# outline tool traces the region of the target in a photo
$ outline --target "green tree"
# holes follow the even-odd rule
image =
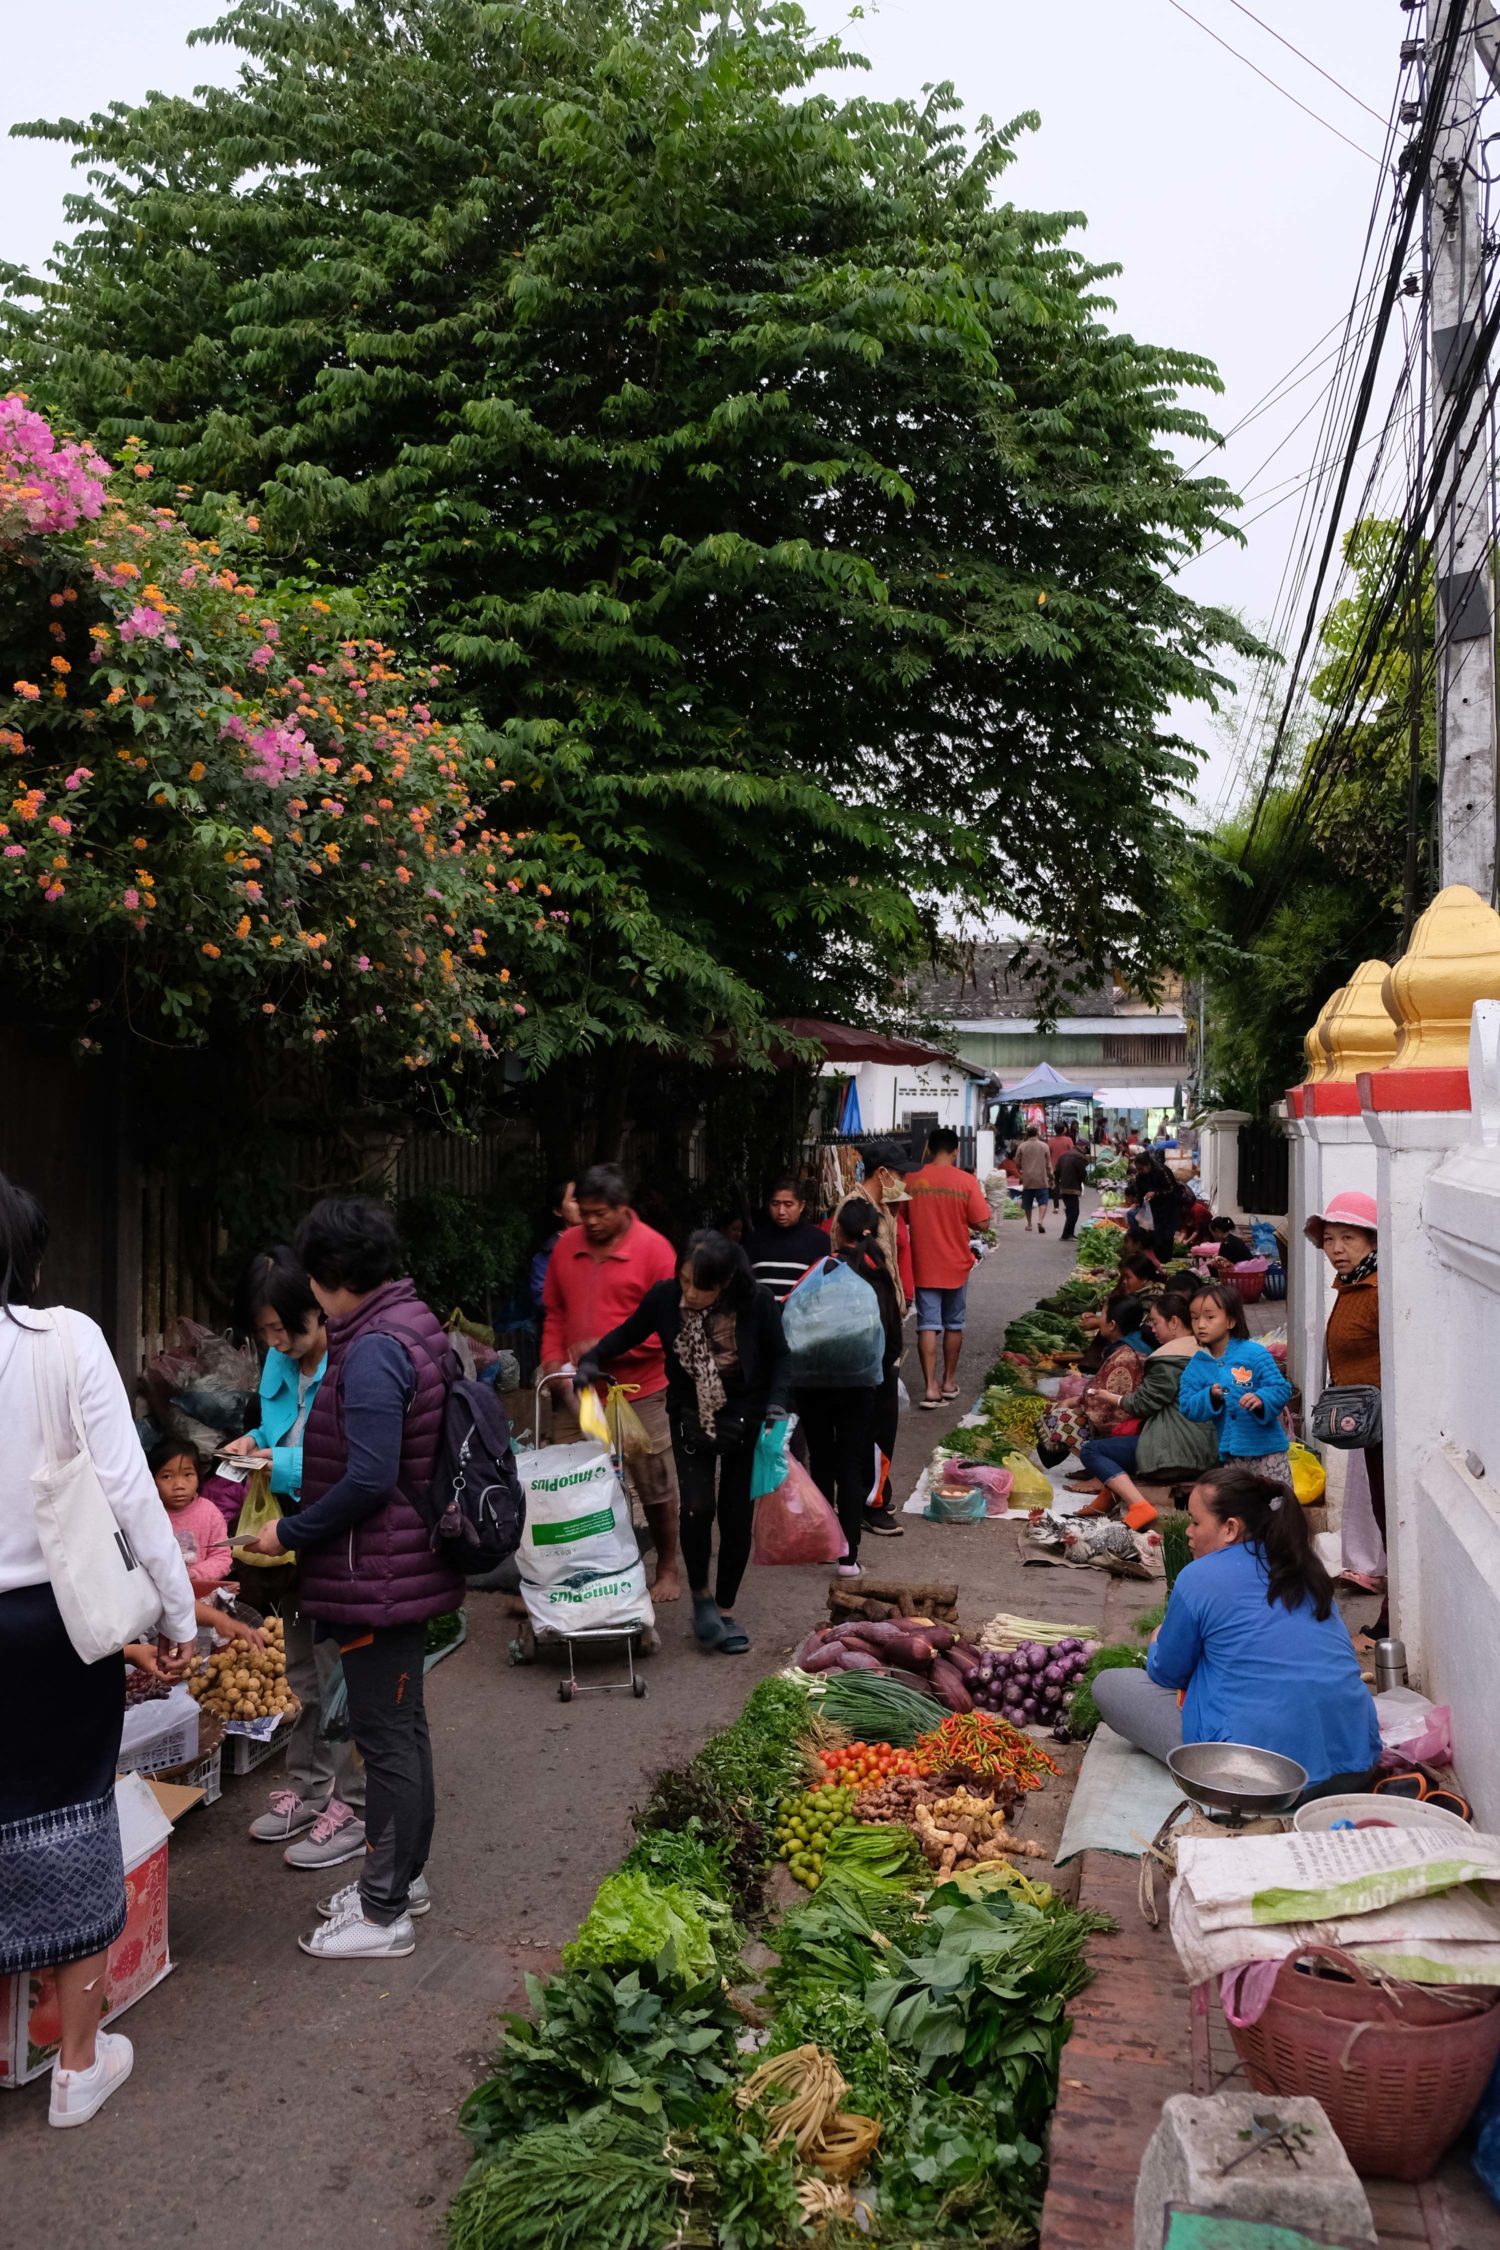
[[[1257,819],[1248,805],[1190,853],[1183,875],[1191,961],[1206,980],[1207,1049],[1203,1088],[1210,1098],[1262,1114],[1305,1074],[1304,1036],[1326,1001],[1363,959],[1395,956],[1410,920],[1436,888],[1436,862],[1431,829],[1436,793],[1436,730],[1431,684],[1433,618],[1430,562],[1424,563],[1416,653],[1410,601],[1386,599],[1400,525],[1370,518],[1354,526],[1343,543],[1351,589],[1331,605],[1319,628],[1317,667],[1309,680],[1313,714],[1302,744],[1286,761],[1288,779],[1269,788]],[[1414,660],[1420,716],[1414,759],[1411,720]],[[1269,739],[1252,765],[1252,778],[1265,772]]]
[[[919,105],[814,91],[814,79],[855,61],[789,5],[733,0],[244,0],[205,34],[246,54],[237,84],[25,130],[74,142],[90,183],[69,208],[78,230],[40,282],[9,270],[8,353],[20,381],[112,447],[135,435],[171,478],[251,495],[288,565],[313,553],[352,578],[382,564],[416,588],[417,622],[474,693],[529,801],[572,933],[523,1030],[541,1059],[599,1040],[698,1044],[723,1024],[754,1047],[768,1012],[860,1007],[953,911],[1012,912],[1082,962],[1144,972],[1171,947],[1176,823],[1166,802],[1191,774],[1191,752],[1166,721],[1171,702],[1216,694],[1215,650],[1245,635],[1177,592],[1172,567],[1225,527],[1223,484],[1183,474],[1168,441],[1211,434],[1181,392],[1219,386],[1206,361],[1113,332],[1100,268],[1067,245],[1077,215],[1035,215],[996,198],[1022,120],[966,134],[947,86]]]

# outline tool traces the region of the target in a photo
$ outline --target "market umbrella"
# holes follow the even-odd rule
[[[847,1088],[841,1113],[839,1130],[846,1135],[860,1134],[863,1130],[861,1113],[856,1080],[851,1078]]]
[[[1041,1062],[1022,1081],[1000,1089],[1000,1097],[1005,1103],[1028,1102],[1044,1103],[1068,1099],[1092,1101],[1094,1097],[1093,1089],[1068,1080],[1049,1063]]]

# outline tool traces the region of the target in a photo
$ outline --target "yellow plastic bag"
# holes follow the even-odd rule
[[[1009,1505],[1013,1509],[1050,1508],[1056,1498],[1053,1487],[1041,1469],[1021,1452],[1013,1450],[1005,1454],[1000,1466],[1012,1474],[1013,1482]]]
[[[1289,1463],[1295,1497],[1304,1506],[1312,1505],[1322,1500],[1326,1489],[1326,1473],[1320,1460],[1308,1447],[1296,1440],[1289,1445]]]
[[[235,1541],[255,1538],[267,1525],[281,1520],[284,1512],[279,1501],[271,1492],[268,1470],[257,1468],[251,1476],[233,1535]],[[288,1553],[274,1557],[235,1548],[235,1566],[242,1564],[254,1568],[283,1568],[295,1565],[295,1555]]]
[[[644,1425],[629,1402],[630,1395],[639,1386],[615,1384],[609,1387],[602,1405],[592,1384],[583,1388],[579,1395],[579,1422],[584,1433],[620,1458],[630,1458],[651,1452],[651,1442]]]

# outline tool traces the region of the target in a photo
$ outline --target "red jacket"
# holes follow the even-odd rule
[[[676,1277],[677,1256],[668,1240],[632,1213],[630,1226],[600,1258],[595,1256],[580,1225],[561,1233],[548,1264],[543,1291],[544,1314],[542,1364],[576,1364],[582,1352],[634,1314],[651,1286]],[[610,1381],[635,1386],[640,1396],[650,1396],[666,1389],[666,1372],[662,1346],[654,1337],[624,1352],[609,1368]]]

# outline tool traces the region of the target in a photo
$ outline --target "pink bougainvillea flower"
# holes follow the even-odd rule
[[[167,630],[165,620],[155,608],[143,603],[135,606],[119,625],[119,635],[122,642],[127,643],[136,639],[156,640],[162,638]]]

